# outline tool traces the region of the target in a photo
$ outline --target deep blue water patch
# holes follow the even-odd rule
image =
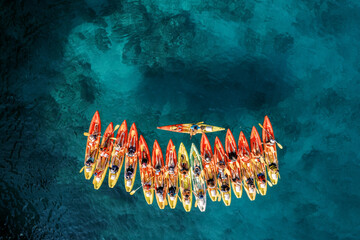
[[[136,238],[185,239],[357,239],[360,234],[360,190],[358,182],[359,160],[358,148],[360,100],[360,48],[359,44],[360,6],[357,1],[279,1],[275,3],[264,1],[139,1],[41,1],[3,1],[1,5],[0,44],[1,157],[0,166],[0,239],[132,239]],[[249,137],[252,126],[262,122],[265,114],[270,116],[277,139],[285,146],[279,153],[281,179],[278,185],[268,190],[268,194],[251,202],[244,196],[227,207],[220,203],[209,202],[207,212],[202,214],[196,209],[186,214],[179,203],[175,210],[159,210],[155,203],[148,207],[140,191],[133,196],[125,193],[122,177],[115,189],[108,189],[106,180],[97,192],[78,170],[82,167],[85,143],[83,132],[87,130],[91,116],[99,109],[104,129],[111,120],[118,125],[126,118],[129,125],[134,121],[150,146],[156,138],[164,151],[171,137],[177,147],[182,141],[188,148],[192,143],[199,144],[201,136],[190,137],[156,130],[156,126],[175,123],[204,121],[231,129],[237,139],[241,130]],[[225,132],[208,135],[213,144],[216,134],[224,142]],[[141,184],[138,178],[135,186]]]

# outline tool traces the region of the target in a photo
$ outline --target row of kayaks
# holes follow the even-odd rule
[[[124,179],[126,191],[133,195],[138,189],[142,190],[147,203],[152,204],[155,196],[159,208],[163,210],[167,204],[171,208],[175,208],[179,200],[187,212],[191,210],[193,203],[201,211],[205,211],[207,194],[212,201],[223,201],[226,206],[231,205],[231,190],[237,198],[241,198],[244,189],[250,200],[255,200],[256,194],[266,195],[267,185],[271,186],[277,184],[279,176],[276,143],[272,127],[269,119],[266,115],[263,125],[259,124],[262,128],[262,139],[254,126],[252,130],[249,145],[245,135],[241,131],[237,143],[230,129],[227,130],[225,141],[225,148],[218,137],[215,138],[215,143],[212,147],[205,133],[201,135],[200,152],[193,143],[188,154],[183,142],[177,149],[170,138],[164,156],[157,140],[154,141],[151,153],[143,136],[139,137],[135,123],[128,129],[126,120],[120,125],[114,126],[110,123],[101,137],[101,125],[99,113],[96,112],[91,122],[89,132],[84,134],[88,136],[85,155],[85,164],[84,168],[85,178],[89,179],[93,176],[93,184],[95,189],[99,189],[103,182],[108,171],[108,184],[111,189],[115,186],[119,178],[122,167],[124,164]],[[141,186],[133,191],[137,171],[137,165],[139,165],[139,173],[141,181]],[[118,129],[117,134],[113,133]]]

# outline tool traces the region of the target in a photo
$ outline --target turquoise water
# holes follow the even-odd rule
[[[221,239],[359,239],[360,233],[359,154],[358,149],[360,106],[360,55],[360,5],[358,1],[301,1],[297,0],[277,1],[148,1],[68,1],[60,0],[39,3],[35,1],[14,1],[1,3],[1,76],[1,152],[0,209],[1,239]],[[237,139],[241,130],[249,137],[252,126],[263,121],[265,114],[271,118],[277,140],[285,147],[279,154],[281,179],[278,185],[268,189],[268,194],[251,203],[245,195],[240,199],[233,198],[231,206],[226,208],[222,202],[208,202],[207,212],[201,214],[197,208],[186,214],[180,203],[175,210],[159,210],[156,204],[148,206],[140,190],[133,196],[125,193],[122,177],[115,189],[108,189],[106,180],[98,192],[78,171],[82,167],[86,139],[82,134],[87,131],[92,115],[98,109],[105,129],[110,120],[119,125],[125,118],[129,125],[134,121],[150,147],[157,138],[164,152],[170,137],[178,147],[182,141],[190,151],[191,142],[200,145],[200,136],[193,137],[156,130],[156,126],[185,122],[202,121],[231,129]],[[211,144],[218,135],[224,144],[225,132],[209,135]],[[135,187],[141,183],[138,177]]]

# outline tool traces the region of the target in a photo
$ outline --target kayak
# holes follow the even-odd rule
[[[204,178],[202,173],[203,173],[202,161],[199,153],[194,143],[192,143],[190,153],[191,178],[192,179],[193,187],[193,191],[196,200],[197,206],[202,213],[206,210],[206,188]]]
[[[220,190],[223,201],[226,206],[230,206],[231,202],[231,189],[230,176],[228,166],[228,161],[222,144],[218,137],[216,137],[215,140],[214,155],[216,162],[216,167],[218,178],[218,186]]]
[[[158,205],[160,209],[164,209],[167,204],[166,196],[165,175],[164,161],[162,152],[157,140],[156,139],[153,146],[152,157],[152,165],[155,170],[155,194]]]
[[[234,194],[237,198],[241,198],[242,194],[242,187],[241,178],[242,180],[241,173],[241,168],[237,155],[237,145],[233,135],[230,129],[228,129],[227,132],[225,140],[225,147],[227,156],[228,164],[231,175],[231,179],[232,189]]]
[[[126,120],[124,120],[119,129],[117,134],[112,153],[112,159],[110,164],[109,171],[108,184],[110,188],[113,188],[116,184],[120,175],[121,169],[123,164],[125,153],[126,148],[128,131],[127,128],[127,124]]]
[[[89,135],[87,139],[86,149],[85,154],[85,172],[84,170],[85,179],[89,180],[92,176],[94,172],[96,164],[95,159],[97,159],[97,156],[99,151],[99,147],[101,135],[101,125],[100,116],[98,111],[96,111],[94,115],[90,124],[89,131],[88,130]],[[86,166],[86,163],[89,159],[89,166]]]
[[[157,129],[158,129],[175,132],[185,133],[189,134],[189,133],[193,132],[193,136],[194,135],[198,133],[205,133],[221,131],[226,130],[223,128],[205,124],[202,122],[195,124],[194,123],[180,124],[169,125],[165,126],[157,127]]]
[[[166,163],[165,168],[167,173],[166,177],[167,195],[170,208],[173,209],[176,207],[178,197],[177,197],[179,189],[178,184],[178,176],[177,157],[175,147],[172,140],[170,139],[167,147],[166,156]]]
[[[183,205],[184,208],[186,212],[190,212],[191,211],[192,203],[192,188],[190,172],[190,165],[188,155],[185,147],[183,143],[181,143],[178,152],[178,168],[180,172],[179,176],[180,186],[181,198]]]
[[[139,150],[138,152],[139,166],[141,181],[142,187],[143,185],[143,190],[144,196],[146,201],[149,205],[153,203],[154,195],[153,184],[154,186],[154,173],[151,162],[151,156],[149,151],[148,146],[143,136],[141,135],[139,139]]]
[[[138,134],[137,129],[135,123],[133,123],[131,127],[128,135],[127,146],[126,145],[125,166],[124,176],[125,188],[128,193],[132,190],[136,177],[137,164],[138,140]]]
[[[270,144],[270,139],[275,140],[273,129],[270,121],[268,117],[269,116],[265,116],[262,132],[262,138],[264,146],[265,160],[268,165],[268,172],[269,178],[273,185],[276,185],[278,181],[278,171],[270,169],[269,165],[274,164],[275,164],[277,169],[279,168],[278,162],[276,144],[274,143]]]
[[[248,142],[245,136],[241,130],[239,137],[238,144],[238,154],[241,166],[242,172],[242,176],[244,188],[248,196],[251,201],[254,201],[256,196],[255,178],[254,169],[254,165],[252,161],[250,161],[250,151]]]
[[[215,158],[213,158],[212,150],[211,145],[205,133],[203,133],[202,136],[200,146],[201,155],[203,168],[204,168],[204,176],[206,183],[208,194],[210,197],[211,201],[216,201],[218,193],[216,188],[217,180],[216,169]]]
[[[101,146],[100,147],[100,151],[96,162],[96,166],[94,174],[93,185],[96,190],[100,188],[103,182],[108,168],[111,155],[113,147],[113,141],[114,140],[110,139],[114,137],[114,132],[113,123],[111,122],[108,126],[102,138]]]
[[[254,163],[256,176],[256,184],[259,191],[261,195],[266,195],[267,187],[267,179],[266,181],[267,176],[266,169],[266,165],[263,158],[263,149],[261,144],[262,144],[259,134],[255,127],[256,126],[253,126],[250,139],[251,149],[252,159]]]

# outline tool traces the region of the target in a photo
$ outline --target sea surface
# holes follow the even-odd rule
[[[248,240],[311,239],[360,239],[359,135],[360,131],[360,2],[356,0],[257,0],[161,1],[81,0],[17,1],[0,1],[0,110],[0,239],[244,239]],[[244,193],[241,199],[232,198],[231,206],[226,208],[222,202],[209,202],[205,214],[194,208],[187,214],[179,202],[176,210],[160,210],[156,203],[148,206],[141,191],[132,196],[125,192],[123,176],[113,190],[108,188],[106,178],[102,187],[97,192],[79,171],[83,165],[86,140],[82,133],[88,130],[91,118],[97,109],[100,113],[103,131],[110,122],[120,124],[125,118],[129,125],[134,121],[150,147],[156,138],[164,152],[170,137],[178,148],[183,141],[189,151],[192,142],[199,146],[201,136],[197,135],[190,140],[189,136],[157,130],[157,126],[179,123],[204,121],[210,124],[231,129],[237,141],[240,130],[249,138],[252,126],[257,126],[268,115],[274,128],[275,136],[285,149],[278,151],[280,166],[281,180],[263,196],[258,195],[252,203]],[[224,144],[225,132],[208,134],[211,144],[218,135]],[[138,174],[134,188],[141,184]]]

